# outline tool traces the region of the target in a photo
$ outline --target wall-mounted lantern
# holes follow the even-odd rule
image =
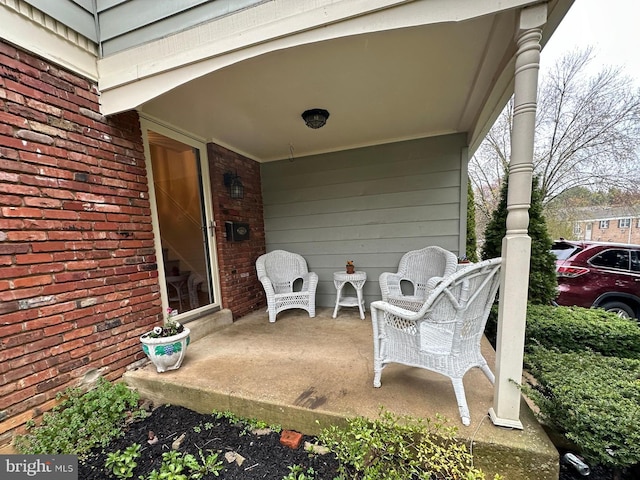
[[[223,176],[224,184],[227,188],[231,198],[238,199],[242,199],[244,196],[244,187],[239,176],[235,173],[230,172],[226,172]]]

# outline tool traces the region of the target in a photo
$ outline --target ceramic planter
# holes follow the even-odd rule
[[[181,333],[167,337],[152,338],[149,336],[151,332],[145,334],[140,337],[143,350],[147,356],[153,363],[159,373],[162,372],[178,369],[181,365],[185,355],[187,347],[190,342],[190,331],[186,326]]]

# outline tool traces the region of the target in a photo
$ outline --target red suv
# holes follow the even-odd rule
[[[640,318],[640,245],[559,240],[553,243],[552,251],[557,257],[556,266],[559,288],[559,295],[556,300],[559,305],[587,307],[597,307],[614,312],[624,318]]]

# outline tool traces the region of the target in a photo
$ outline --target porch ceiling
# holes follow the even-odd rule
[[[210,141],[221,144],[258,161],[263,162],[415,138],[467,131],[472,150],[512,91],[513,61],[516,47],[513,39],[517,17],[515,9],[458,22],[448,22],[348,36],[276,50],[214,71],[175,88],[147,102],[139,108],[142,112]],[[304,124],[300,114],[308,108],[324,108],[331,114],[325,127],[313,131]],[[554,29],[554,22],[550,22],[549,33]]]

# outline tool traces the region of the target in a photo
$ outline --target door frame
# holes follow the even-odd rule
[[[215,227],[207,148],[205,140],[166,124],[157,119],[139,112],[144,147],[145,163],[147,174],[147,181],[154,239],[154,245],[156,252],[159,285],[160,289],[163,318],[167,319],[168,300],[169,296],[166,283],[166,274],[162,260],[162,248],[152,165],[147,131],[150,130],[192,147],[199,151],[200,168],[202,177],[201,184],[205,216],[208,230],[207,241],[209,252],[209,264],[214,302],[202,307],[179,314],[176,318],[184,323],[220,309],[222,304],[216,244]]]

